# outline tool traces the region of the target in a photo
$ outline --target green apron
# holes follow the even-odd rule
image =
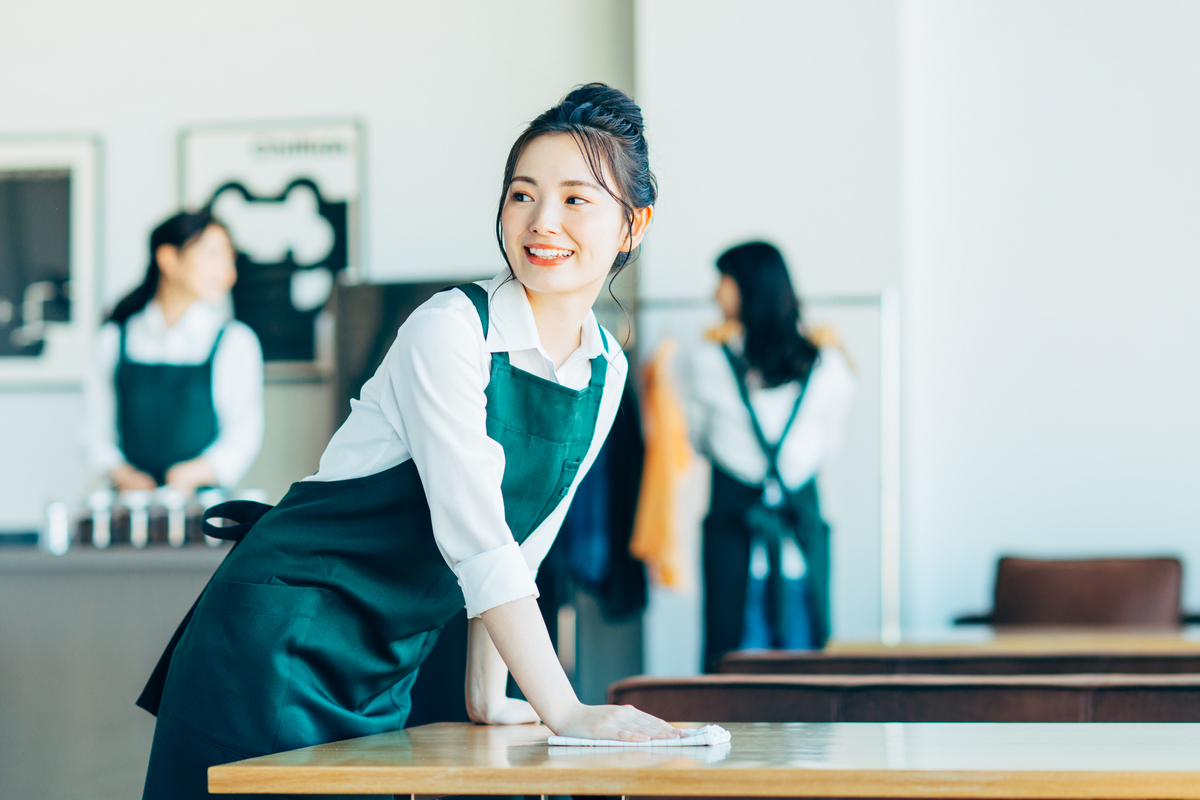
[[[788,615],[796,612],[788,604],[784,590],[781,562],[782,536],[793,537],[807,564],[804,600],[815,647],[822,648],[830,636],[830,529],[821,516],[815,477],[794,491],[786,490],[778,470],[778,454],[798,414],[807,389],[808,375],[801,382],[801,389],[778,442],[768,443],[751,404],[744,365],[727,347],[722,347],[732,369],[754,433],[768,463],[763,485],[745,484],[713,462],[712,503],[704,523],[703,568],[705,576],[705,638],[703,664],[704,671],[714,671],[722,654],[736,649],[742,637],[744,606],[751,545],[758,538],[766,547],[769,561],[768,596],[773,608],[773,622],[781,630],[786,628]]]
[[[118,444],[127,462],[152,476],[159,485],[165,484],[165,472],[175,464],[197,458],[218,436],[218,421],[213,401],[212,380],[213,364],[224,330],[219,330],[208,358],[200,364],[184,365],[135,362],[128,359],[126,348],[126,324],[121,324],[119,358],[114,377]]]
[[[401,729],[410,708],[409,689],[444,624],[465,605],[462,589],[436,547],[425,490],[411,459],[376,475],[340,481],[295,483],[279,505],[263,514],[224,560],[160,664],[165,677],[160,696],[154,676],[138,703],[158,715],[144,798],[206,797],[206,766],[264,754]],[[590,384],[579,392],[515,368],[504,353],[494,353],[486,394],[487,432],[506,452],[502,489],[506,521],[518,543],[524,541],[567,495],[593,439],[608,365],[604,357],[593,359]],[[489,299],[482,286],[458,286],[476,305],[486,337]],[[246,504],[223,515],[236,518]]]

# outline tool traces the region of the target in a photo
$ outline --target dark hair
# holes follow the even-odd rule
[[[168,219],[155,228],[150,237],[150,262],[143,282],[118,302],[107,320],[122,326],[129,318],[143,309],[155,295],[159,284],[160,270],[157,260],[157,250],[164,245],[171,245],[181,249],[191,244],[201,236],[208,227],[215,225],[224,229],[224,225],[213,217],[210,210],[206,208],[195,212],[181,212]]]
[[[802,319],[801,306],[792,285],[786,265],[778,249],[766,242],[751,242],[729,249],[717,259],[717,267],[720,272],[733,278],[737,284],[741,298],[740,319],[745,332],[744,358],[747,366],[760,372],[764,387],[772,387],[807,378],[818,358],[819,349],[800,332]]]
[[[501,218],[517,162],[525,147],[536,138],[547,134],[566,133],[576,141],[595,179],[623,208],[628,229],[631,235],[635,209],[653,205],[657,197],[657,185],[649,166],[648,151],[641,110],[624,92],[602,83],[591,83],[575,88],[556,105],[533,120],[517,139],[508,155],[496,223],[497,242],[507,262]],[[614,276],[636,256],[632,250],[618,254],[612,268]],[[616,184],[615,191],[604,178],[606,167]]]

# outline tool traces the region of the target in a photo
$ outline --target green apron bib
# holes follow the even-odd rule
[[[154,677],[138,704],[159,714],[144,798],[205,798],[205,767],[248,757],[400,729],[410,709],[409,689],[444,624],[465,605],[462,591],[435,544],[425,490],[412,460],[377,474],[352,480],[295,482],[281,503],[261,516],[225,559],[160,663],[165,678],[160,697]],[[590,385],[578,392],[512,367],[506,353],[494,353],[487,390],[487,433],[505,449],[502,489],[506,520],[517,542],[523,542],[565,497],[593,440],[608,364],[604,357],[593,359]],[[482,286],[459,286],[475,305],[487,336],[489,299]]]
[[[135,362],[128,358],[126,350],[126,324],[121,324],[119,358],[115,374],[116,417],[119,446],[127,462],[152,476],[159,485],[165,484],[165,472],[175,464],[197,458],[218,436],[218,421],[213,401],[212,380],[213,364],[224,330],[219,331],[206,361],[193,365],[183,365]]]

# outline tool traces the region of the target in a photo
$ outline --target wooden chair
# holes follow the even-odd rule
[[[992,612],[987,614],[962,616],[954,620],[956,624],[990,624],[996,626],[1043,626],[1066,627],[1113,626],[1169,628],[1194,619],[1181,612],[1182,564],[1178,558],[1115,558],[1068,560],[1045,560],[1005,557],[998,562]]]
[[[633,705],[649,713],[673,721],[714,722],[1200,722],[1200,675],[1054,675],[1044,676],[872,675],[710,675],[678,678],[641,676],[623,680],[609,687],[610,703]]]

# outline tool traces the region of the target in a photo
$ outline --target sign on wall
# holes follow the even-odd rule
[[[80,380],[97,323],[96,289],[98,210],[98,142],[88,136],[0,137],[0,384],[74,383]]]
[[[214,215],[227,226],[238,252],[238,281],[232,293],[235,316],[253,329],[261,341],[266,361],[315,364],[319,354],[318,321],[336,280],[354,280],[362,266],[360,255],[363,173],[363,132],[356,122],[244,124],[191,127],[180,134],[180,200],[186,209],[211,205]]]

